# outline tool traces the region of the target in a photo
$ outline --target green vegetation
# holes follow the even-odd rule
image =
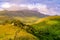
[[[39,20],[38,22],[36,22],[37,24],[32,25],[32,26],[35,30],[34,30],[34,34],[37,37],[40,38],[40,40],[60,40],[60,16],[52,16],[52,17],[46,17],[46,18],[43,18],[41,19],[42,21]],[[39,21],[40,21],[40,22]]]
[[[38,19],[40,18],[34,17],[22,17],[24,18],[18,17],[12,17],[12,18],[5,16],[1,16],[0,19],[0,40],[60,40],[60,16],[52,16],[44,18]]]
[[[2,16],[0,17],[0,40],[40,40],[38,38],[31,34],[31,29],[33,28],[28,25],[24,23],[23,23],[23,21],[20,21],[19,19],[15,19],[15,18],[10,18],[6,16]],[[21,18],[20,19],[21,19]],[[30,32],[30,33],[29,33]]]
[[[20,17],[18,16],[13,18],[16,20],[16,19],[19,20],[25,24],[29,25],[33,24],[39,19],[41,18],[35,17]]]

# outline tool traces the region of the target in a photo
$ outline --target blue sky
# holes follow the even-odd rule
[[[56,14],[60,14],[60,0],[0,0],[0,5],[4,3],[7,2],[13,4],[11,3],[20,4],[31,4],[35,5],[38,4],[42,4],[46,5],[49,10],[53,9],[52,10],[56,12],[58,13]],[[0,7],[1,7],[2,6],[0,6]]]

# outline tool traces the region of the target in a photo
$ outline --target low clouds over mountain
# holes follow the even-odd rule
[[[26,9],[30,10],[34,10],[44,14],[51,15],[56,15],[58,13],[56,12],[51,8],[48,8],[47,5],[43,4],[40,4],[38,3],[34,5],[32,4],[13,4],[9,3],[5,2],[7,3],[2,4],[0,10],[5,9],[3,10],[13,11],[26,10]]]

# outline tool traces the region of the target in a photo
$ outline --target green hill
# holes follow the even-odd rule
[[[52,16],[44,18],[43,18],[39,20],[33,25],[31,26],[35,29],[33,35],[37,36],[37,37],[41,39],[39,40],[60,40],[60,16]]]
[[[13,17],[11,18],[7,16],[0,16],[0,40],[60,40],[60,16],[51,16],[43,18],[39,18],[41,19],[34,17],[24,17],[26,18],[22,17],[24,18],[18,17]],[[30,26],[30,24],[31,24],[31,25]]]

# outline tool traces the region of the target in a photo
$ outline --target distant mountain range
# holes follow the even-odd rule
[[[12,16],[16,16],[25,17],[33,17],[31,16],[40,17],[45,17],[50,15],[46,15],[34,10],[26,10],[14,11],[6,11],[8,10],[4,11],[3,15],[2,12],[0,15]]]

